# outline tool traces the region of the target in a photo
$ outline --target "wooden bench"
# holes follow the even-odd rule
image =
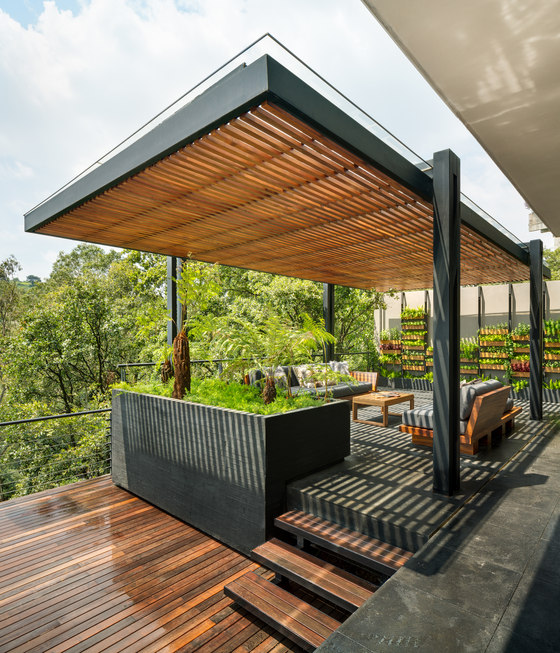
[[[352,613],[365,602],[372,594],[376,587],[333,565],[277,539],[273,539],[257,547],[252,552],[251,557],[284,578],[291,580],[327,600]]]
[[[323,643],[341,624],[336,620],[322,612],[283,589],[259,576],[253,572],[249,572],[224,587],[224,593],[253,614],[307,651],[313,651]]]
[[[276,518],[274,522],[276,526],[310,542],[376,571],[389,576],[394,573],[412,557],[413,553],[392,545],[340,526],[334,523],[300,511],[291,511]]]
[[[510,393],[510,386],[505,386],[476,397],[467,424],[464,434],[459,435],[460,449],[461,453],[474,455],[478,450],[480,441],[486,440],[488,447],[492,447],[492,437],[500,438],[505,434],[509,433],[514,427],[514,419],[522,411],[522,407],[515,407],[504,413],[506,403]],[[433,430],[405,424],[400,424],[401,431],[412,435],[412,443],[420,445],[433,446]]]

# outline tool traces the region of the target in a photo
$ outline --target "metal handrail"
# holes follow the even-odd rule
[[[111,412],[111,408],[107,408],[105,409],[100,409],[70,413],[51,415],[32,418],[29,418],[4,422],[0,422],[0,426],[6,426],[37,422],[61,418],[72,417],[91,414],[107,412]]]

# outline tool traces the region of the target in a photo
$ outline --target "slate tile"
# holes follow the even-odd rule
[[[379,652],[411,649],[418,653],[428,653],[460,651],[464,653],[479,653],[485,650],[495,629],[486,618],[481,618],[463,610],[449,602],[400,582],[393,578],[386,583],[380,590],[342,625],[337,632],[365,647],[369,651]]]

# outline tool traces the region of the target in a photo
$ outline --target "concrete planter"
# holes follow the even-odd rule
[[[132,492],[245,554],[272,535],[274,517],[285,509],[285,489],[288,482],[340,461],[350,453],[350,422],[347,403],[335,402],[276,415],[264,416],[144,394],[114,391],[112,401],[112,477],[115,484]]]

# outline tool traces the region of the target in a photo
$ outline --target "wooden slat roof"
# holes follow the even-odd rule
[[[307,120],[275,95],[265,97],[215,126],[153,161],[78,201],[28,230],[95,243],[123,247],[200,260],[360,288],[403,289],[427,288],[432,285],[432,242],[433,210],[431,202],[381,165],[342,141],[331,129],[321,129],[316,120]],[[461,281],[462,285],[524,280],[530,275],[526,262],[462,221]]]

